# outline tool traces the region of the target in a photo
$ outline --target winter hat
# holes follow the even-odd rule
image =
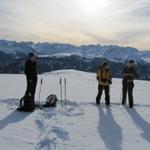
[[[134,63],[136,62],[132,59],[128,61],[130,62],[128,63]]]
[[[108,62],[106,61],[104,61],[104,63],[103,61],[101,65],[105,67],[106,66],[108,66]]]
[[[32,57],[35,56],[33,52],[30,52],[28,56],[29,56],[30,59]]]

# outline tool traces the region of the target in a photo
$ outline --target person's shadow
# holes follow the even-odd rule
[[[21,121],[25,119],[29,114],[30,114],[32,113],[24,112],[19,112],[15,110],[16,111],[14,111],[3,119],[1,120],[0,121],[0,130],[6,127],[10,124],[16,123]]]
[[[134,109],[130,109],[126,107],[125,106],[126,110],[133,120],[137,126],[138,127],[142,130],[142,134],[141,132],[142,137],[148,141],[149,143],[150,141],[150,123],[149,123],[143,119],[137,111],[133,108]]]
[[[106,147],[108,148],[106,149],[113,150],[119,150],[123,149],[121,147],[122,139],[123,137],[121,128],[116,122],[114,119],[113,115],[112,114],[111,109],[107,108],[105,113],[103,109],[104,108],[98,107],[99,115],[99,120],[98,129],[100,137],[102,138],[104,142]]]

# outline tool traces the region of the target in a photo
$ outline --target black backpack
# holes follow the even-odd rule
[[[56,95],[52,94],[51,95],[47,97],[46,102],[47,103],[43,106],[46,107],[56,107],[56,105],[58,100]]]
[[[32,95],[27,95],[29,96],[25,96],[21,98],[20,103],[20,108],[17,110],[29,112],[34,111],[35,107],[34,98]]]

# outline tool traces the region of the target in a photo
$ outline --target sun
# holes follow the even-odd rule
[[[79,2],[81,9],[83,9],[86,13],[93,14],[94,14],[106,7],[107,7],[108,3],[108,0],[79,0]]]

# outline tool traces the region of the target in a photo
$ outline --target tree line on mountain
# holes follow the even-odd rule
[[[105,60],[104,58],[86,58],[79,56],[73,55],[71,56],[57,57],[53,56],[49,57],[42,57],[42,56],[37,59],[38,71],[39,74],[52,71],[64,69],[74,69],[89,72],[96,72],[96,71],[101,63],[101,62]],[[2,52],[0,52],[0,73],[10,73],[14,74],[23,73],[24,67],[24,61],[26,57],[25,55],[20,54],[19,57],[15,57],[9,54],[6,54]],[[138,72],[141,80],[150,80],[150,64],[148,63],[137,63],[136,66]],[[113,77],[116,78],[120,78],[121,76],[121,71],[124,65],[124,64],[120,62],[116,62],[108,61],[109,62]]]

